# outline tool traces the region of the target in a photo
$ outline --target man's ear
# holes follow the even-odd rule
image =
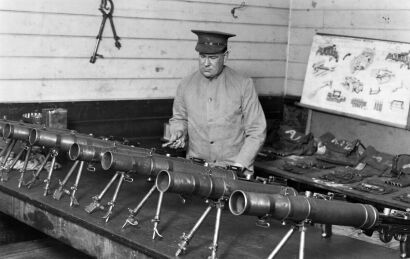
[[[226,53],[225,51],[224,58],[224,64],[228,61],[229,55],[229,51],[227,51]]]

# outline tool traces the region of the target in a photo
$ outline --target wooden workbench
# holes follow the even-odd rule
[[[44,183],[40,180],[31,189],[17,188],[17,172],[11,173],[9,181],[0,184],[0,210],[33,227],[87,254],[100,258],[173,258],[178,246],[179,238],[183,232],[187,233],[193,226],[206,207],[202,200],[196,197],[182,205],[180,196],[173,194],[165,194],[160,221],[159,230],[164,237],[160,239],[152,240],[152,225],[151,220],[154,216],[158,194],[152,197],[138,215],[140,224],[120,229],[128,215],[128,208],[134,208],[152,185],[143,178],[134,174],[132,183],[124,182],[112,215],[108,224],[101,218],[106,211],[99,211],[89,214],[84,211],[84,206],[91,202],[91,197],[99,193],[115,172],[97,170],[93,172],[84,171],[77,194],[80,203],[80,207],[69,207],[69,197],[65,196],[59,201],[53,199],[51,195],[44,197],[43,192]],[[278,222],[273,221],[270,228],[262,228],[255,226],[256,218],[248,216],[232,216],[227,209],[222,214],[218,252],[219,258],[266,258],[290,227],[283,226]],[[322,239],[319,229],[309,226],[306,237],[305,258],[398,258],[398,251],[342,236],[334,235],[329,239]],[[185,255],[179,256],[183,258],[204,258],[210,255],[209,247],[212,243],[215,215],[215,210],[205,221],[192,240]],[[299,234],[294,234],[280,252],[277,258],[294,258],[298,256],[299,240]],[[55,171],[52,181],[52,191],[57,185],[57,180],[62,179],[68,170],[69,164],[59,170]],[[114,190],[114,185],[102,200],[105,205],[109,201]],[[67,186],[71,186],[75,178],[73,174]],[[44,180],[46,172],[41,175]],[[26,179],[32,176],[28,173]]]
[[[379,195],[367,192],[363,192],[352,188],[360,182],[345,184],[337,184],[319,179],[321,178],[319,177],[329,173],[334,169],[318,169],[306,170],[306,172],[302,174],[293,173],[281,169],[285,159],[278,159],[276,160],[266,161],[260,160],[255,162],[255,170],[261,174],[266,175],[271,175],[286,179],[295,183],[305,185],[304,189],[320,189],[325,195],[327,191],[340,194],[345,195],[352,200],[356,200],[365,203],[371,204],[376,206],[379,208],[388,208],[397,209],[405,211],[410,207],[410,204],[393,199],[393,197],[406,193],[410,193],[410,186],[402,188],[397,187],[393,187],[396,191],[391,193]],[[366,181],[372,179],[388,179],[375,176],[372,176],[361,181]]]

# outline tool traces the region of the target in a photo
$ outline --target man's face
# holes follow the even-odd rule
[[[224,53],[218,54],[204,54],[200,53],[199,56],[199,69],[202,75],[209,79],[211,79],[219,75],[223,69],[225,61],[225,55]]]

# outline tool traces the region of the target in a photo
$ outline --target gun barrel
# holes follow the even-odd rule
[[[315,223],[338,225],[350,226],[362,229],[371,229],[378,223],[379,217],[379,213],[376,208],[368,204],[352,203],[342,201],[317,199],[299,195],[297,196],[286,196],[278,194],[255,193],[239,190],[232,193],[229,202],[230,211],[235,215],[251,215],[260,216],[269,215],[278,220],[288,220],[296,222],[300,222],[306,220],[310,220]]]
[[[155,176],[162,171],[175,171],[189,173],[210,174],[225,178],[237,178],[236,174],[234,171],[221,168],[213,168],[198,164],[189,159],[174,157],[170,157],[150,152],[146,152],[142,149],[135,148],[134,152],[123,153],[115,151],[107,151],[103,154],[101,162],[102,168],[106,170],[110,169],[122,171],[132,171],[146,175]]]
[[[157,175],[156,184],[159,191],[164,192],[171,192],[188,195],[196,195],[207,198],[216,199],[224,197],[229,197],[234,190],[246,190],[252,192],[260,192],[273,194],[276,193],[280,193],[286,195],[296,195],[296,191],[292,188],[279,185],[269,184],[264,184],[235,179],[236,178],[224,178],[208,174],[203,174],[174,171],[162,171]]]
[[[70,130],[66,129],[59,129],[47,128],[39,129],[35,128],[30,131],[29,137],[29,141],[30,145],[40,145],[45,146],[51,148],[58,148],[64,151],[68,151],[72,144],[77,142],[79,134],[75,134],[75,131]],[[81,135],[85,138],[92,138],[91,136],[85,135]]]
[[[135,153],[132,155],[126,154],[121,152],[105,151],[102,155],[101,161],[101,165],[104,170],[108,170],[111,169],[119,171],[123,171],[127,172],[130,171],[137,172],[144,175],[151,175],[153,170],[152,159],[149,155],[143,152],[139,153]]]
[[[29,140],[30,131],[35,128],[43,128],[44,126],[42,125],[25,123],[21,122],[9,122],[11,123],[6,123],[2,128],[2,134],[4,139],[10,138],[27,141]]]
[[[70,159],[73,160],[78,160],[90,162],[99,161],[101,160],[102,154],[104,149],[93,146],[78,144],[79,143],[75,143],[70,146],[68,153]]]

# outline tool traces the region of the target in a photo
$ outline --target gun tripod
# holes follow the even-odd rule
[[[139,224],[138,220],[137,219],[137,215],[143,206],[146,202],[152,195],[157,188],[155,184],[154,184],[140,202],[134,209],[128,209],[129,211],[129,215],[126,220],[122,227],[123,228],[129,224],[133,226],[135,226]],[[163,236],[159,233],[158,228],[158,226],[160,222],[160,210],[161,210],[164,193],[159,191],[159,195],[157,205],[156,212],[153,219],[150,221],[154,223],[153,230],[153,234],[152,239],[155,239],[157,235],[158,236],[162,238]]]
[[[290,229],[289,230],[280,241],[273,251],[269,254],[268,259],[273,259],[277,254],[280,250],[286,243],[293,234],[294,234],[295,230],[300,230],[301,234],[300,235],[299,256],[298,259],[303,259],[304,257],[305,238],[306,230],[305,221],[302,222],[297,224],[292,225]]]
[[[132,178],[125,174],[125,172],[117,171],[114,175],[110,180],[109,182],[99,194],[91,198],[94,200],[88,205],[85,207],[85,211],[90,214],[94,212],[94,211],[98,209],[103,210],[105,209],[105,206],[101,205],[101,200],[111,186],[119,176],[119,179],[115,190],[111,200],[107,203],[108,207],[108,211],[107,212],[102,218],[107,222],[108,222],[111,215],[112,215],[112,211],[114,206],[120,189],[122,185],[123,181],[132,182],[133,180]]]
[[[47,196],[49,192],[52,174],[53,174],[55,164],[58,153],[57,149],[53,148],[51,148],[46,156],[39,169],[34,173],[32,178],[29,182],[25,183],[25,185],[29,190],[35,182],[40,179],[39,175],[44,168],[50,157],[52,158],[51,163],[50,169],[48,170],[48,174],[46,179],[44,181],[46,184],[44,188],[44,191],[43,196]]]
[[[9,174],[25,151],[26,151],[26,155],[25,162],[22,169],[19,171],[23,174],[23,176],[26,169],[32,146],[30,145],[25,144],[25,145],[19,152],[15,158],[13,159],[8,167],[6,165],[12,151],[17,142],[16,140],[10,140],[6,145],[6,146],[2,151],[3,154],[5,154],[0,166],[1,173],[0,182],[4,182],[8,181],[8,178]],[[18,185],[19,189],[22,181],[21,176],[19,182],[19,187]],[[1,153],[0,156],[2,156]]]
[[[178,256],[186,251],[188,245],[191,240],[198,229],[205,219],[209,214],[213,208],[217,208],[216,214],[216,218],[214,231],[213,242],[209,249],[211,250],[211,254],[207,259],[217,259],[217,253],[219,233],[220,223],[222,210],[225,204],[226,200],[222,198],[216,201],[209,200],[205,201],[210,203],[188,234],[183,233],[181,237],[181,242],[177,244],[179,248],[174,256]]]
[[[75,195],[78,188],[79,181],[81,177],[85,161],[82,161],[76,160],[63,180],[59,180],[59,187],[55,190],[53,194],[53,198],[57,200],[60,200],[63,195],[66,194],[70,196],[70,207],[79,205],[79,203]],[[78,165],[79,164],[78,170],[77,173],[74,184],[69,188],[71,189],[64,189],[64,188],[68,181],[71,176]]]

